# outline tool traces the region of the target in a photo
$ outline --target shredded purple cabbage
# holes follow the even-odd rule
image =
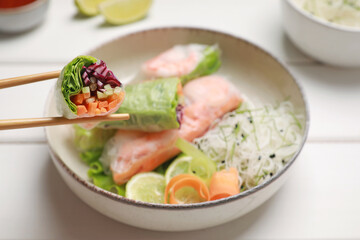
[[[183,107],[180,103],[178,106],[177,104],[176,111],[177,120],[179,123],[181,127],[181,124],[183,116],[183,111],[184,105]]]
[[[101,60],[99,64],[95,63],[87,67],[83,66],[84,71],[82,75],[82,78],[85,86],[89,86],[91,83],[90,78],[92,77],[96,78],[97,89],[93,90],[95,91],[98,90],[102,92],[104,91],[104,86],[108,84],[113,88],[116,87],[120,87],[122,86],[121,82],[117,79],[113,72],[108,69],[104,61]]]

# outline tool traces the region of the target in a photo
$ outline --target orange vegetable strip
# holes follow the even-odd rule
[[[88,106],[88,112],[89,116],[94,116],[95,114],[96,109],[98,104],[98,102],[91,102],[93,103],[89,103]]]
[[[109,111],[112,109],[116,108],[118,104],[117,101],[118,100],[113,100],[113,101],[109,103],[108,110]]]
[[[123,91],[122,90],[118,96],[120,98],[118,98],[121,102],[123,100],[125,96],[125,92]]]
[[[120,92],[120,94],[119,94],[117,99],[116,100],[117,104],[120,104],[123,100],[124,96],[124,92],[122,92],[124,91]]]
[[[238,194],[240,192],[239,189],[239,184],[238,173],[237,169],[236,169],[232,167],[228,170],[224,170],[214,173],[211,179],[210,184],[210,200],[215,200],[227,197]]]
[[[106,101],[111,102],[118,99],[119,97],[120,96],[116,94],[112,94],[111,96],[106,99],[108,100]]]
[[[106,113],[107,111],[104,107],[100,109],[101,113]]]
[[[171,179],[167,185],[165,191],[165,196],[164,200],[165,204],[168,203],[168,196],[170,191],[170,196],[169,200],[170,200],[169,204],[178,204],[178,201],[176,200],[175,193],[180,189],[184,187],[191,187],[195,189],[198,192],[199,196],[207,201],[209,201],[210,197],[209,191],[205,183],[198,177],[194,175],[188,174],[179,174]]]
[[[87,110],[85,106],[83,105],[77,105],[77,115],[79,116],[84,114],[87,113]]]
[[[183,90],[182,85],[180,82],[177,86],[177,94],[180,96],[184,95],[183,94]]]
[[[96,108],[95,113],[95,115],[100,115],[101,113],[100,109],[98,108]]]
[[[89,91],[88,93],[83,93],[84,95],[84,99],[86,99],[90,98],[91,95]]]
[[[74,96],[72,96],[72,102],[76,104],[77,105],[81,105],[83,103],[84,99],[84,95],[80,93]]]
[[[108,102],[106,101],[99,101],[99,108],[102,109],[100,108],[104,108],[108,107]]]
[[[119,98],[122,99],[124,98],[125,94],[124,90],[123,92],[122,90],[119,95]]]

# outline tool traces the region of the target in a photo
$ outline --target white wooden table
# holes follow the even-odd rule
[[[125,26],[110,27],[99,17],[84,19],[78,16],[72,0],[52,0],[47,18],[44,24],[30,32],[18,35],[0,35],[0,78],[60,69],[70,58],[114,37],[141,29],[158,26],[198,26],[228,32],[250,40],[263,47],[286,63],[303,86],[310,105],[311,127],[308,140],[302,153],[297,161],[291,178],[277,194],[262,206],[242,218],[218,227],[200,231],[177,233],[167,233],[146,231],[121,224],[101,215],[80,201],[62,181],[50,160],[42,128],[24,130],[4,131],[0,133],[0,239],[196,239],[349,239],[360,238],[360,110],[360,69],[339,69],[321,65],[300,53],[289,41],[284,34],[281,24],[279,0],[155,0],[148,19]],[[0,90],[0,119],[41,116],[48,92],[53,81]]]

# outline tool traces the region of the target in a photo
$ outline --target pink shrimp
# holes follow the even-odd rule
[[[148,60],[142,67],[143,72],[150,78],[167,77],[171,77],[175,76],[180,77],[188,74],[192,72],[197,66],[202,59],[203,55],[201,54],[205,47],[203,45],[193,44],[188,45],[177,45],[152,59]]]
[[[183,90],[188,103],[185,107],[181,128],[179,129],[168,130],[156,133],[142,133],[137,138],[126,141],[120,141],[124,144],[117,148],[117,157],[112,159],[110,167],[113,174],[114,181],[119,184],[127,182],[131,177],[137,173],[150,171],[169,159],[177,155],[179,151],[174,145],[178,137],[183,138],[190,142],[196,138],[202,136],[216,119],[222,117],[224,114],[237,108],[242,100],[232,84],[223,78],[218,76],[208,76],[194,80],[185,86]],[[126,133],[124,136],[120,130],[115,137],[126,138]]]

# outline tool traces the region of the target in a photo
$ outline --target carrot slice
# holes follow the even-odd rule
[[[108,107],[108,102],[106,101],[99,101],[99,108],[102,109],[100,108],[104,108]]]
[[[180,82],[177,86],[177,94],[180,96],[184,95],[183,94],[183,90],[182,85]]]
[[[117,100],[114,100],[110,102],[108,107],[108,111],[109,111],[117,107],[118,103],[117,104]]]
[[[113,94],[109,97],[108,97],[107,101],[110,102],[111,102],[118,99],[119,97],[119,95],[115,94]]]
[[[77,105],[77,115],[80,116],[88,112],[87,111],[87,110],[85,106],[83,105]]]
[[[84,99],[84,95],[80,93],[76,95],[71,97],[72,98],[72,102],[76,104],[77,105],[81,105],[83,103]]]
[[[93,103],[89,103],[88,106],[88,112],[89,116],[95,116],[95,112],[97,108],[98,102],[91,102]]]
[[[234,168],[233,167],[228,170],[224,170],[214,173],[211,179],[210,186],[210,200],[215,200],[228,197],[239,193],[239,186],[238,171]]]
[[[86,92],[88,93],[83,93],[84,97],[84,99],[86,99],[90,98],[91,94],[90,92]]]
[[[124,98],[125,94],[124,90],[123,92],[122,90],[119,95],[118,95],[120,100],[122,100]]]
[[[207,201],[211,198],[210,197],[209,191],[205,183],[198,177],[194,175],[188,174],[179,174],[171,179],[167,185],[165,191],[165,196],[164,201],[166,205],[168,202],[168,196],[170,192],[169,204],[178,204],[178,201],[176,200],[175,193],[180,189],[184,187],[191,187],[195,189],[198,192],[199,196]]]
[[[100,115],[101,114],[101,110],[98,108],[96,108],[95,113],[95,115]]]

